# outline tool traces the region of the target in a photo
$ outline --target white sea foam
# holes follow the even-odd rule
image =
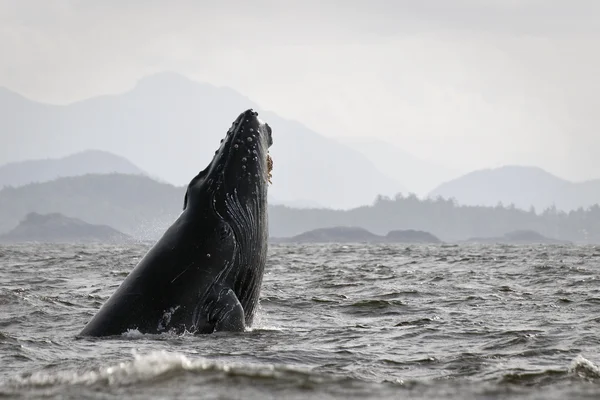
[[[568,372],[574,373],[583,378],[590,378],[595,379],[600,378],[600,367],[596,365],[579,354],[572,362]]]
[[[162,350],[143,355],[134,353],[133,360],[125,361],[91,370],[83,371],[77,369],[51,372],[39,371],[27,376],[23,376],[12,379],[12,383],[17,386],[34,387],[42,387],[62,385],[85,385],[106,384],[110,386],[126,385],[138,382],[149,381],[162,376],[176,376],[180,372],[209,372],[226,375],[230,374],[243,375],[254,377],[275,377],[281,372],[292,371],[301,372],[298,368],[292,369],[266,364],[253,365],[212,360],[201,358],[190,359],[186,355]]]
[[[40,371],[27,376],[14,379],[15,383],[21,386],[34,386],[75,385],[91,385],[99,383],[106,383],[110,385],[116,385],[148,380],[172,371],[187,370],[205,365],[200,361],[195,361],[196,366],[190,359],[180,354],[163,351],[142,355],[134,354],[134,360],[122,362],[113,365],[101,367],[95,370],[82,371],[76,370],[57,371],[53,372]]]

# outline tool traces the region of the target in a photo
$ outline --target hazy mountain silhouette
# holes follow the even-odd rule
[[[320,228],[299,234],[289,238],[272,238],[273,242],[302,243],[406,243],[442,243],[439,239],[433,235],[427,232],[411,230],[397,230],[391,231],[386,235],[377,235],[361,227],[347,226],[337,226],[339,227]]]
[[[445,198],[454,198],[460,204],[494,206],[501,202],[505,205],[514,204],[517,208],[528,209],[533,205],[538,212],[554,205],[557,209],[567,211],[600,203],[600,179],[578,183],[574,183],[557,177],[538,167],[506,166],[500,168],[475,171],[441,185],[430,193],[431,197],[441,196]]]
[[[49,182],[29,184],[18,188],[6,187],[0,191],[0,233],[7,232],[15,227],[31,212],[42,214],[57,213],[82,220],[94,225],[106,225],[137,238],[148,239],[157,238],[172,223],[182,210],[185,188],[158,182],[146,176],[117,174],[91,174],[81,176],[62,178]]]
[[[358,151],[374,162],[374,165],[383,173],[401,183],[407,188],[402,193],[409,191],[420,196],[426,196],[429,192],[440,184],[459,175],[458,172],[453,169],[445,167],[436,163],[423,160],[409,153],[386,141],[372,138],[358,137],[352,137],[348,138],[337,138],[338,141]]]
[[[130,237],[106,225],[93,225],[76,218],[67,217],[59,213],[52,213],[43,215],[33,212],[26,215],[17,227],[6,234],[0,235],[0,242],[18,243],[27,242],[58,243],[71,243],[75,242],[84,243],[96,242],[113,243],[121,243],[131,241]]]
[[[20,186],[35,182],[44,182],[63,177],[75,176],[89,174],[118,173],[138,175],[146,175],[146,173],[123,157],[118,156],[104,151],[92,150],[88,150],[61,158],[36,160],[30,160],[10,163],[0,167],[0,187],[7,186]]]
[[[47,105],[28,100],[7,90],[0,90],[0,129],[3,133],[5,146],[0,147],[0,163],[51,157],[60,157],[90,148],[99,149],[122,155],[148,173],[178,185],[186,184],[209,163],[221,140],[237,115],[246,108],[254,107],[273,129],[274,143],[271,152],[274,162],[272,194],[282,202],[301,200],[333,207],[349,207],[372,203],[378,193],[391,195],[403,189],[398,183],[382,174],[364,155],[312,131],[300,123],[284,119],[271,112],[262,111],[258,105],[231,89],[197,83],[175,73],[160,73],[141,80],[128,92],[116,95],[99,96],[64,106]]]
[[[515,245],[522,244],[569,244],[569,241],[558,240],[545,237],[537,232],[529,230],[520,230],[507,233],[501,237],[473,238],[468,239],[467,242],[475,243],[502,244],[511,244]]]
[[[444,241],[465,240],[469,238],[498,238],[512,231],[535,231],[549,238],[585,243],[600,243],[600,206],[596,205],[586,210],[581,209],[566,214],[551,208],[539,215],[528,211],[498,207],[458,206],[452,201],[441,199],[420,200],[414,196],[392,198],[379,197],[373,205],[360,207],[349,210],[298,209],[277,205],[269,205],[269,227],[271,237],[289,237],[315,229],[339,226],[353,226],[362,228],[379,235],[385,235],[389,231],[410,230],[429,232]],[[108,225],[137,239],[157,239],[182,211],[185,188],[157,182],[145,176],[116,174],[97,174],[56,179],[50,182],[31,184],[16,188],[6,187],[0,191],[0,233],[5,233],[16,227],[31,211],[41,214],[58,213],[97,225]]]
[[[182,210],[185,186],[177,187],[167,183],[159,182],[143,175],[111,174],[91,174],[62,178],[51,181],[23,185],[22,187],[7,187],[0,191],[0,233],[5,233],[19,224],[29,213],[34,212],[42,214],[55,213],[77,218],[95,224],[105,224],[141,239],[155,239],[172,223]],[[301,208],[323,208],[316,204],[305,202],[288,202],[271,199],[270,195],[270,204]]]

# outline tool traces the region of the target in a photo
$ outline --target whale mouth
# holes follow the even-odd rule
[[[272,185],[272,176],[273,164],[273,160],[270,154],[267,154],[267,179],[270,185],[271,183]]]
[[[273,143],[272,134],[272,130],[269,124],[264,121],[256,115],[258,121],[261,128],[263,128],[266,133],[267,141],[267,180],[269,184],[272,184],[272,180],[273,160],[269,153],[268,148],[270,148]]]

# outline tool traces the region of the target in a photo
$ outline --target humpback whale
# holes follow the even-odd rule
[[[252,324],[257,307],[266,263],[268,240],[267,192],[271,176],[272,162],[268,152],[272,142],[272,131],[268,124],[260,120],[257,112],[248,108],[234,121],[209,165],[190,181],[184,197],[182,213],[166,231],[124,280],[119,287],[81,331],[80,336],[103,336],[118,335],[130,330],[153,334],[165,332],[206,334],[218,331],[242,331]]]

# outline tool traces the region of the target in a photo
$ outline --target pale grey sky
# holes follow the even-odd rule
[[[303,0],[208,1],[106,0],[98,1],[52,0],[0,0],[0,84],[31,98],[49,103],[66,103],[100,94],[121,92],[133,86],[138,78],[161,70],[177,71],[199,81],[232,87],[264,107],[286,117],[296,119],[327,136],[370,136],[384,139],[413,154],[462,171],[511,164],[538,165],[562,177],[575,180],[600,178],[600,116],[600,77],[600,1],[596,0]]]

